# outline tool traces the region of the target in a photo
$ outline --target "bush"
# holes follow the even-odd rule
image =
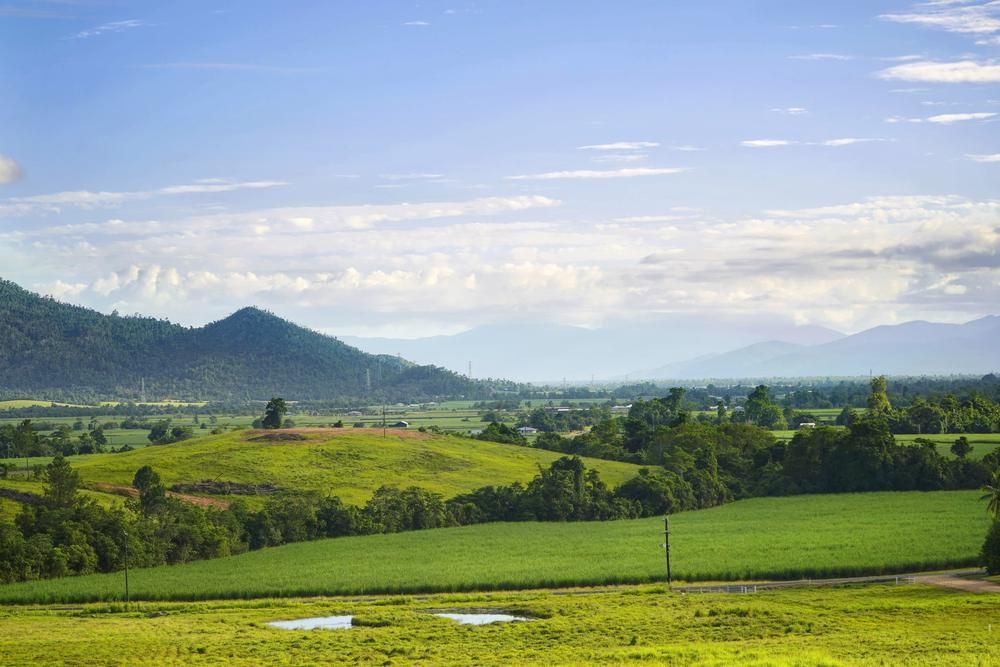
[[[1000,520],[996,520],[992,524],[982,548],[981,555],[981,563],[987,570],[990,575],[1000,575]]]

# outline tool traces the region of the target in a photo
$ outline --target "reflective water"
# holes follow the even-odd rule
[[[299,630],[324,629],[348,629],[352,627],[352,616],[330,616],[328,617],[321,617],[300,619],[287,621],[277,621],[268,623],[268,625],[282,629]]]
[[[507,622],[526,621],[531,619],[523,617],[506,614],[496,613],[436,613],[435,616],[452,619],[461,624],[472,625],[482,625],[500,622]]]

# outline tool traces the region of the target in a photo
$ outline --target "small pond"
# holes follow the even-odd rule
[[[439,617],[451,619],[461,624],[468,625],[483,625],[495,623],[526,621],[532,620],[526,617],[500,613],[435,613],[434,615]]]
[[[268,623],[268,625],[282,629],[297,630],[328,629],[348,629],[352,627],[352,616],[330,616],[328,617],[321,617],[309,618],[286,621],[277,621]]]

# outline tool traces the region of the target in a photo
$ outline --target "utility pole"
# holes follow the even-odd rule
[[[383,439],[387,438],[386,413],[386,408],[385,403],[383,403],[382,410],[383,434]]]
[[[129,593],[128,570],[129,566],[128,553],[128,533],[124,532],[125,541],[124,542],[124,551],[125,573],[125,597],[126,611],[129,604]]]
[[[672,590],[672,582],[669,537],[669,516],[664,516],[664,534],[665,540],[663,547],[665,550],[666,566],[667,586],[668,590]]]

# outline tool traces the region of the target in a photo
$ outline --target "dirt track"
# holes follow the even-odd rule
[[[974,578],[967,578],[950,574],[936,574],[915,577],[918,583],[926,584],[951,589],[979,593],[1000,593],[1000,584],[982,579]]]

